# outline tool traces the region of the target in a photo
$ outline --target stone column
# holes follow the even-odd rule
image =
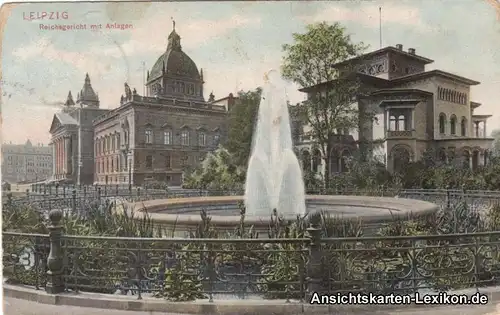
[[[475,136],[476,138],[479,137],[479,122],[474,122],[475,126]]]
[[[65,137],[64,140],[64,145],[65,149],[64,151],[65,157],[64,162],[65,174],[66,174],[70,173],[69,164],[69,163],[71,156],[69,156],[70,148],[70,139],[69,137]]]
[[[483,122],[484,127],[483,130],[483,134],[484,132],[483,137],[486,138],[487,138],[487,124],[486,120],[484,121]]]
[[[59,139],[56,139],[54,142],[56,153],[56,158],[55,169],[56,179],[59,174],[59,159],[60,161],[59,152]]]
[[[54,139],[51,144],[52,148],[52,177],[55,178],[56,172],[56,147]]]
[[[384,109],[384,136],[387,137],[387,132],[389,129],[388,114],[387,109]]]

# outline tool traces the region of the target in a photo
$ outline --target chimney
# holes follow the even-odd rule
[[[396,47],[398,50],[403,50],[403,45],[401,44],[397,44]]]
[[[409,54],[415,55],[415,49],[413,48],[409,48],[408,51]]]

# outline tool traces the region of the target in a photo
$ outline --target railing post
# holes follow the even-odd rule
[[[63,198],[66,198],[66,186],[63,186]]]
[[[30,199],[30,190],[28,189],[26,189],[27,200],[29,201]]]
[[[117,183],[116,187],[116,191],[115,195],[118,196],[119,194],[119,186]]]
[[[321,230],[316,227],[315,225],[311,225],[307,230],[308,236],[310,240],[309,245],[309,260],[306,267],[307,275],[306,279],[307,287],[307,294],[306,299],[310,301],[312,295],[316,292],[322,292],[321,279],[321,259],[322,261],[321,252]]]
[[[61,240],[62,236],[62,231],[61,220],[63,216],[62,210],[54,209],[49,212],[50,227],[49,225],[50,250],[47,262],[48,271],[47,272],[48,280],[46,286],[46,292],[50,294],[56,294],[64,292],[63,271],[63,263],[62,244]]]
[[[87,186],[83,186],[83,195],[84,201],[86,198],[86,194]]]
[[[138,200],[140,200],[141,192],[141,191],[140,187],[137,187],[137,192]]]
[[[76,189],[73,189],[72,192],[72,203],[71,207],[72,209],[72,213],[75,214],[76,212]]]
[[[58,191],[59,185],[60,184],[56,183],[55,188],[55,197],[58,197]]]
[[[451,209],[451,190],[450,192],[451,186],[449,185],[447,185],[446,192],[446,205],[447,209]]]
[[[98,187],[97,192],[97,198],[99,202],[101,198],[101,187]]]
[[[107,186],[109,185],[105,185],[104,188],[104,195],[107,196]]]

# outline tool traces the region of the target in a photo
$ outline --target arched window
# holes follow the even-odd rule
[[[392,150],[393,168],[394,172],[398,173],[402,172],[405,168],[410,162],[410,153],[408,149],[404,147],[398,146]]]
[[[463,164],[465,168],[470,168],[470,164],[471,156],[469,151],[464,149],[462,157]]]
[[[205,146],[206,144],[206,134],[204,132],[200,132],[198,135],[198,145],[201,146]]]
[[[456,127],[457,119],[455,115],[452,115],[450,119],[450,132],[452,135],[456,135]]]
[[[465,117],[462,117],[461,122],[461,136],[466,136],[467,128],[467,121]]]
[[[342,151],[340,159],[340,172],[347,172],[348,170],[348,163],[347,163],[350,156],[350,152],[346,149]]]
[[[164,145],[171,145],[172,143],[172,134],[171,130],[167,129],[168,130],[164,130],[163,139],[164,137]]]
[[[438,159],[442,162],[446,162],[447,158],[446,156],[446,152],[444,148],[441,148],[438,152]]]
[[[321,164],[321,154],[319,150],[317,148],[314,152],[312,163],[312,169],[314,173],[318,172],[319,165]]]
[[[181,145],[186,146],[190,145],[189,144],[189,131],[187,130],[182,130],[181,135]]]
[[[146,129],[145,132],[145,143],[150,144],[154,143],[153,142],[153,133],[151,129]]]
[[[443,113],[442,112],[439,116],[439,133],[441,134],[445,134],[446,130],[446,115]]]

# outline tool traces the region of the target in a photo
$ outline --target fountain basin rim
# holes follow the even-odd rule
[[[306,195],[306,203],[311,202],[316,205],[328,207],[342,206],[365,207],[373,209],[388,210],[368,215],[361,216],[353,214],[341,215],[331,212],[332,216],[347,220],[360,220],[365,223],[373,223],[386,222],[390,220],[399,218],[406,219],[411,215],[418,217],[429,215],[435,213],[439,207],[432,203],[419,200],[389,197],[354,196],[348,195]],[[169,205],[178,207],[184,205],[187,207],[199,207],[203,208],[203,206],[233,203],[244,202],[244,196],[218,196],[214,197],[197,197],[153,200],[136,203],[132,205],[131,209],[136,212],[148,214],[154,222],[191,226],[196,224],[202,220],[199,214],[165,213],[159,211],[168,211]],[[212,223],[220,227],[233,227],[241,220],[239,215],[228,216],[222,215],[211,215],[209,210],[208,213]],[[245,223],[256,226],[268,226],[271,217],[271,213],[267,216],[245,216]],[[284,216],[288,220],[296,220],[296,215]]]

